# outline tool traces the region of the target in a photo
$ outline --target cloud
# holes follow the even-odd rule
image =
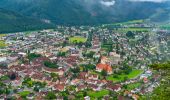
[[[102,0],[100,3],[105,6],[109,7],[114,5],[116,1],[112,0],[114,1],[104,1]]]

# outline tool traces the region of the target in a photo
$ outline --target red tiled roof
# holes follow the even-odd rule
[[[98,69],[105,70],[108,72],[112,72],[112,67],[106,64],[100,64],[102,63],[98,64],[97,64],[96,68]]]
[[[60,91],[63,90],[64,90],[65,85],[63,84],[56,84],[54,87],[55,89]]]

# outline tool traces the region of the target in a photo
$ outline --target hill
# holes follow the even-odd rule
[[[37,19],[23,16],[23,15],[10,11],[4,9],[0,9],[0,33],[18,32],[22,31],[35,30],[47,28],[50,28],[55,27],[53,25],[49,24],[47,24]]]

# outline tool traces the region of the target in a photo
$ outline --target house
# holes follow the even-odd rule
[[[67,84],[68,83],[68,79],[65,77],[60,77],[59,79],[59,83],[62,84]]]
[[[73,95],[69,95],[68,98],[68,100],[75,100],[77,98]]]
[[[149,79],[148,81],[148,78],[144,77],[143,80],[144,83],[148,83]]]
[[[98,80],[98,75],[96,74],[91,74],[87,77],[89,78],[87,79]]]
[[[88,74],[87,72],[80,72],[78,77],[81,79],[83,79],[87,78]]]
[[[97,85],[100,86],[100,87],[105,85],[107,83],[103,82],[105,81],[97,80]]]
[[[98,81],[94,80],[87,79],[86,82],[88,84],[97,84],[97,82]]]
[[[109,64],[110,61],[109,61],[107,57],[101,57],[101,59],[100,63],[96,65],[96,71],[101,72],[103,70],[107,71],[108,74],[112,74],[112,68]]]
[[[80,83],[80,79],[75,79],[71,81],[70,84],[73,85],[78,85]]]
[[[5,57],[0,58],[0,64],[2,64],[9,68],[12,66],[14,66],[18,65],[19,62],[18,57],[19,56],[14,55],[13,56]]]
[[[82,91],[88,88],[87,87],[86,85],[79,85],[76,87],[76,91]]]
[[[106,64],[105,64],[100,63],[96,65],[96,71],[101,72],[103,70],[107,71],[108,74],[112,74],[113,72],[112,71],[112,67],[110,65]]]
[[[150,76],[152,75],[152,71],[150,70],[148,70],[144,73]]]
[[[90,98],[91,97],[88,96],[84,97],[84,100],[90,100]]]
[[[64,69],[63,68],[57,69],[45,67],[43,67],[42,70],[43,71],[50,73],[55,73],[59,75],[60,76],[64,75]]]
[[[33,100],[34,96],[33,92],[32,94],[31,92],[26,98],[29,100]]]
[[[111,60],[111,64],[114,65],[120,64],[119,63],[121,60],[121,56],[115,52],[110,52],[109,55]]]
[[[12,86],[21,86],[22,85],[22,81],[20,77],[17,77],[14,81],[10,82],[12,83]]]
[[[109,84],[108,86],[107,84],[107,89],[111,90],[112,91],[119,92],[121,89],[121,85],[118,84],[114,85]]]
[[[132,94],[130,91],[126,90],[124,92],[124,96],[128,96]]]
[[[47,85],[48,88],[52,88],[56,83],[52,82],[49,82]]]
[[[94,91],[100,91],[101,89],[102,88],[94,84],[91,84],[87,86],[92,89]]]
[[[140,79],[147,78],[150,76],[147,74],[141,74],[140,77]]]
[[[133,94],[132,97],[134,100],[139,100],[139,96],[135,94]]]
[[[61,91],[65,91],[65,84],[55,84],[53,88],[53,90]]]
[[[43,82],[43,77],[42,73],[36,73],[32,75],[31,78],[33,81],[38,81]]]
[[[52,77],[48,76],[45,76],[44,79],[44,81],[48,83],[52,81]]]
[[[106,64],[110,62],[108,58],[104,56],[103,57],[102,56],[100,60],[101,64]]]
[[[62,96],[57,96],[56,100],[64,100]]]

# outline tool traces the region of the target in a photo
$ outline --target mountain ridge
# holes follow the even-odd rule
[[[33,18],[41,20],[47,20],[57,25],[96,25],[113,23],[129,21],[129,20],[148,19],[159,22],[162,21],[170,20],[170,12],[169,5],[170,7],[170,2],[164,2],[160,3],[156,2],[134,2],[126,0],[11,0],[1,0],[0,3],[0,8],[6,9],[12,11],[22,14],[24,16]],[[106,2],[105,4],[101,3],[101,1]],[[110,5],[109,2],[113,2]],[[163,17],[166,16],[168,17]]]

